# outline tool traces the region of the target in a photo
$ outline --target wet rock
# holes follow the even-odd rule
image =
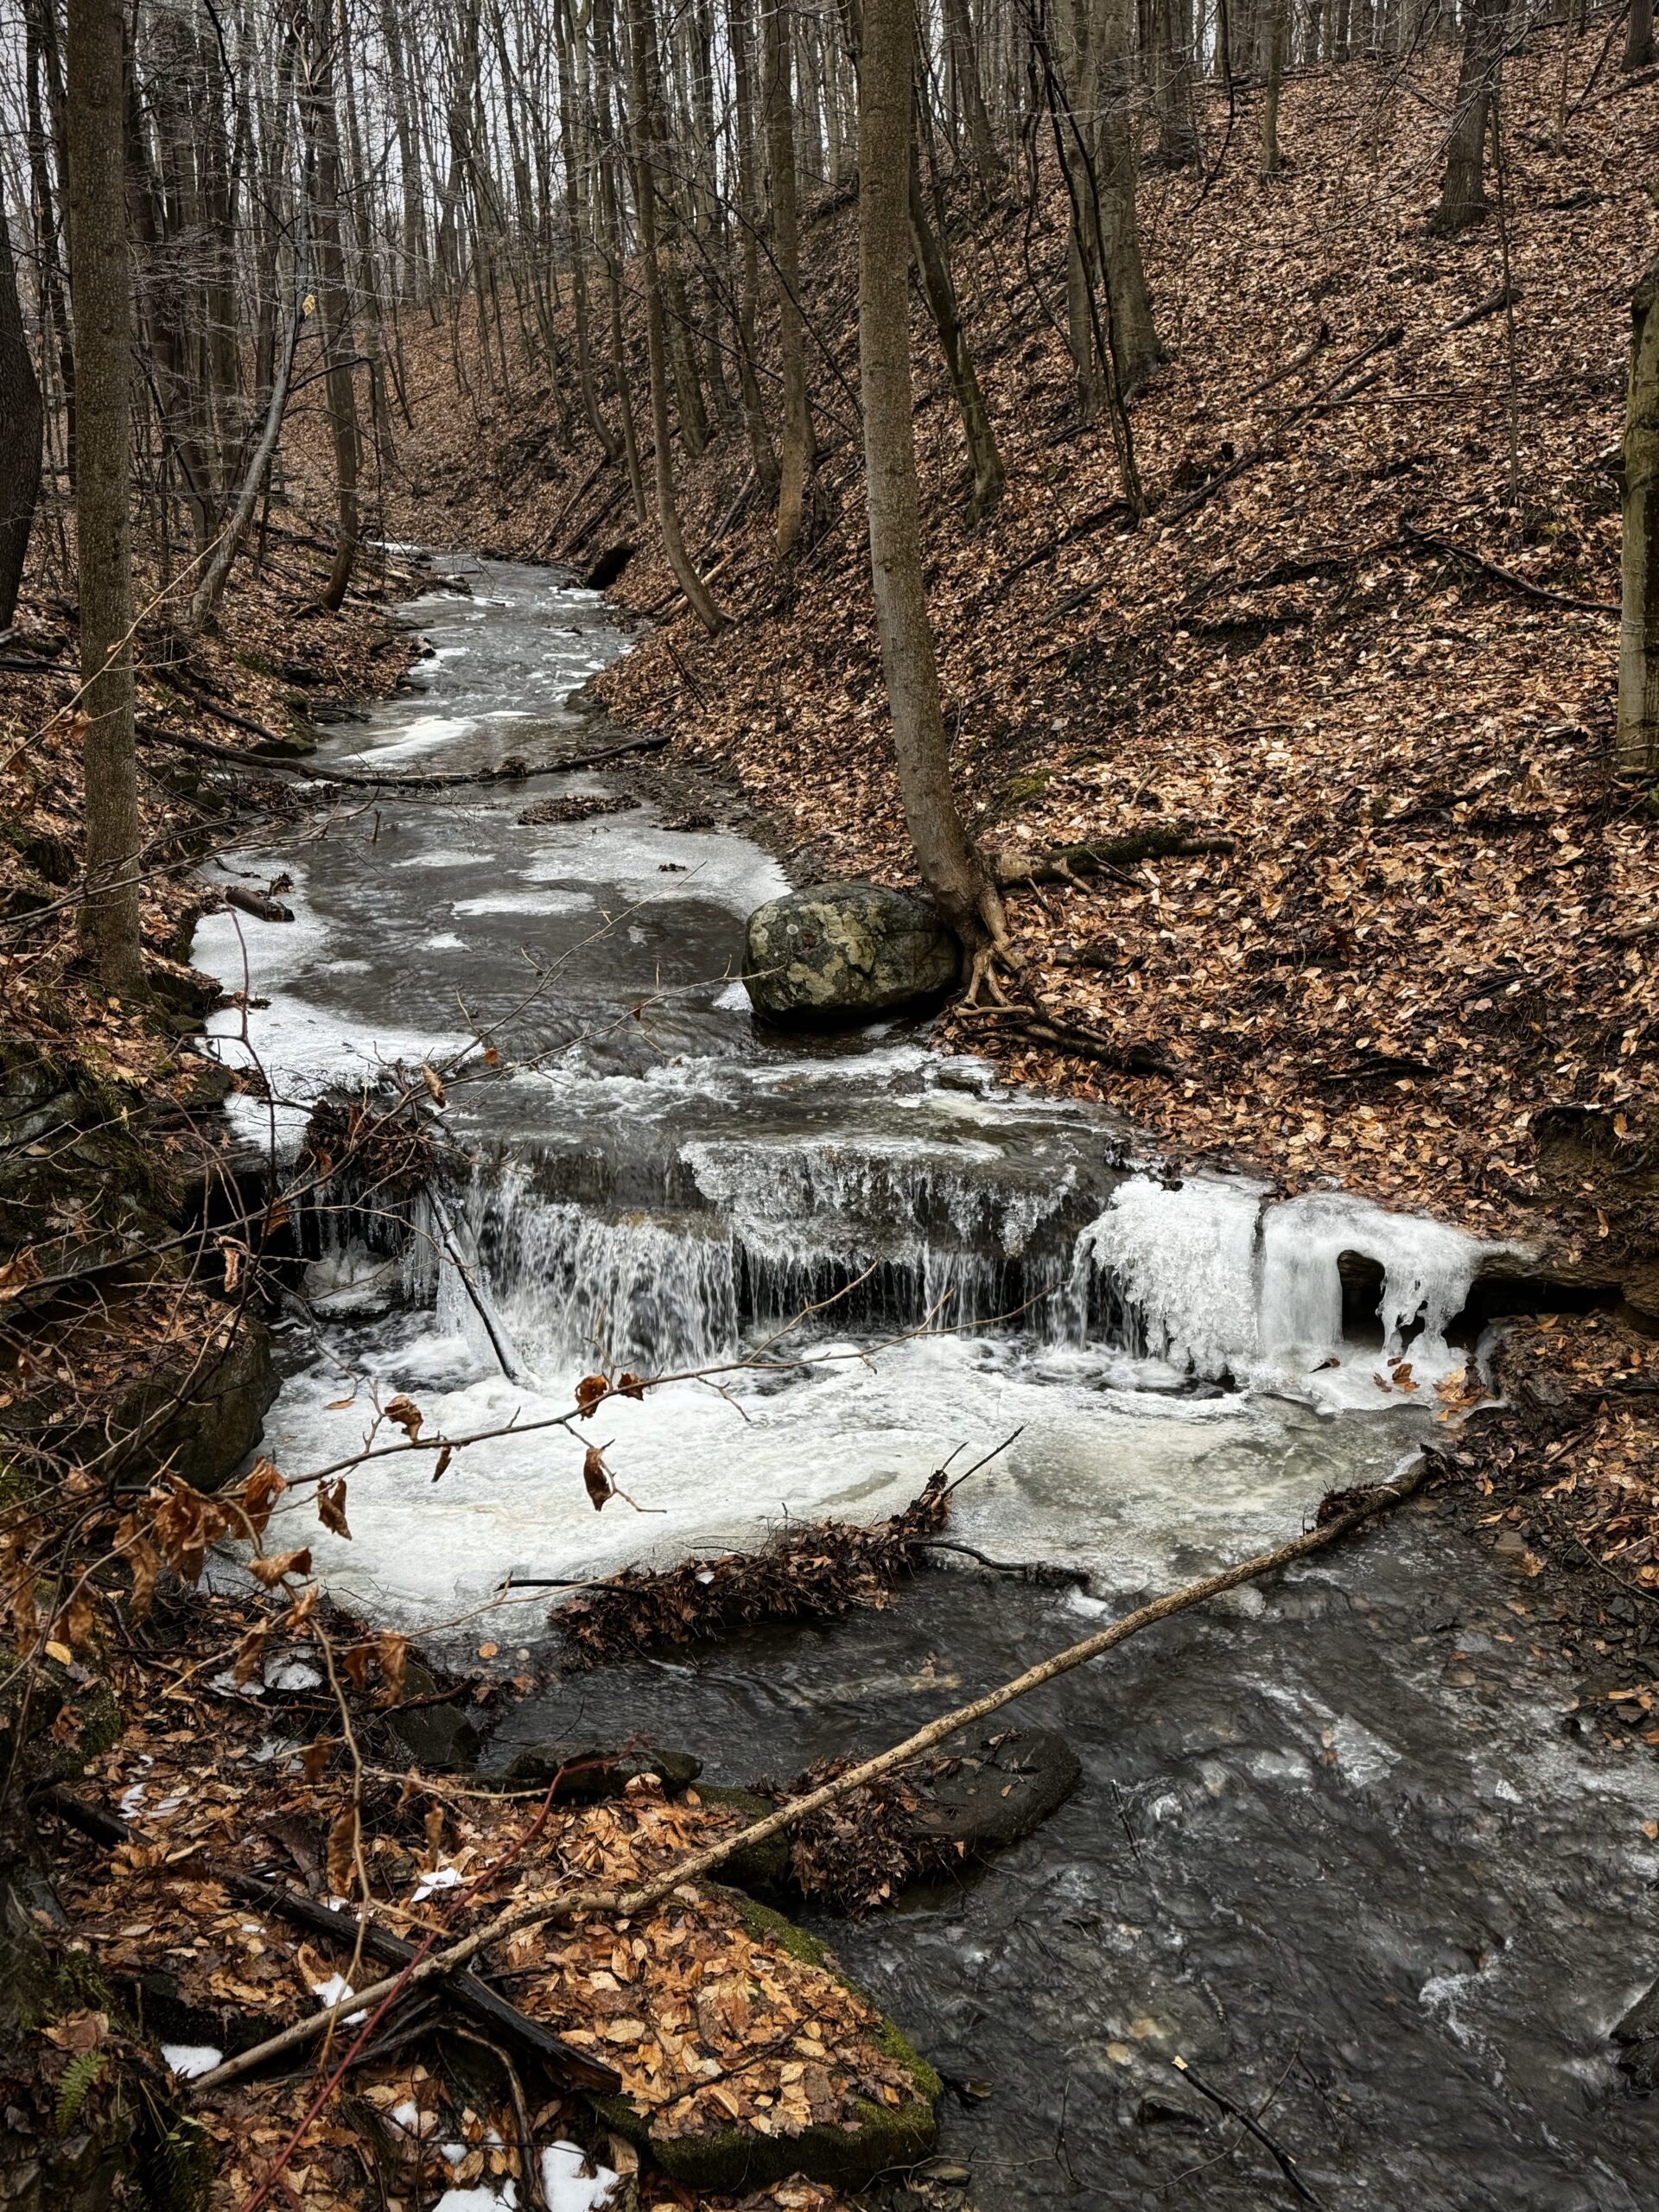
[[[957,940],[932,906],[917,896],[872,883],[853,880],[822,883],[766,903],[753,912],[748,920],[743,979],[756,1014],[795,1027],[834,1027],[936,1004],[956,985],[960,970]]]
[[[798,2173],[845,2191],[857,2190],[883,2172],[912,2168],[931,2150],[937,2132],[935,2105],[943,2088],[939,2077],[890,2021],[880,2031],[884,2047],[907,2071],[915,2094],[892,2107],[861,2098],[855,2122],[812,2125],[797,2135],[766,2136],[740,2126],[695,2136],[659,2136],[652,2133],[649,2116],[624,2096],[589,2099],[612,2129],[649,2153],[669,2178],[700,2196],[763,2189]],[[734,1890],[711,1884],[704,1886],[734,1904],[752,1937],[778,1941],[797,1958],[836,1972],[823,1945],[780,1914]],[[845,1975],[837,1975],[846,1987],[858,1989]]]
[[[413,1765],[429,1771],[469,1772],[475,1768],[484,1738],[455,1700],[410,1707],[388,1716],[388,1730],[404,1757]]]
[[[1618,2047],[1616,2062],[1635,2087],[1645,2091],[1659,2090],[1659,1980],[1656,1981],[1611,2030],[1611,2039]]]
[[[601,552],[589,564],[582,575],[582,588],[604,591],[618,581],[631,562],[635,550],[632,541],[623,539],[616,542]]]
[[[1207,2125],[1207,2115],[1202,2107],[1176,2094],[1155,2089],[1142,2095],[1135,2107],[1134,2117],[1136,2124],[1144,2127],[1167,2126],[1202,2131]]]
[[[700,1775],[702,1762],[691,1754],[657,1747],[634,1748],[620,1751],[583,1741],[573,1740],[529,1747],[517,1753],[502,1778],[509,1787],[546,1789],[556,1780],[556,1802],[588,1802],[620,1796],[636,1776],[658,1775],[669,1796],[678,1795]]]
[[[925,1801],[912,1817],[912,1827],[921,1835],[963,1843],[970,1855],[1005,1847],[1029,1834],[1072,1794],[1082,1775],[1078,1759],[1063,1736],[1052,1731],[1004,1732],[962,1758],[929,1785]]]
[[[264,1416],[276,1395],[278,1384],[272,1359],[269,1331],[254,1316],[240,1315],[227,1343],[185,1383],[188,1394],[176,1404],[179,1378],[162,1376],[145,1384],[138,1395],[142,1402],[124,1409],[118,1419],[137,1429],[150,1417],[150,1401],[162,1415],[160,1425],[148,1434],[137,1462],[147,1467],[166,1465],[200,1489],[214,1490],[226,1482],[262,1438]]]

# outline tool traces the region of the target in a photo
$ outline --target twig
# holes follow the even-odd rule
[[[1101,1656],[1162,1620],[1324,1549],[1414,1494],[1425,1478],[1428,1464],[1421,1459],[1397,1483],[1369,1488],[1351,1507],[1283,1544],[1141,1606],[1101,1631],[1039,1662],[989,1693],[940,1717],[909,1737],[733,1834],[679,1859],[652,1879],[634,1888],[574,1888],[505,1911],[441,1951],[429,1951],[401,1973],[294,2024],[194,2080],[193,2092],[202,2094],[321,2033],[344,2010],[376,2006],[405,1988],[454,1972],[493,1944],[520,1930],[590,1913],[632,1917],[659,1904],[680,1886],[711,1872],[740,1850],[762,1843],[836,1801],[918,1756],[1039,1687]]]
[[[1325,2212],[1325,2202],[1301,2177],[1295,2158],[1275,2141],[1247,2108],[1204,2081],[1181,2056],[1176,2055],[1169,2062],[1206,2097],[1236,2120],[1269,2152],[1296,2194],[1305,2202]]]
[[[1622,613],[1618,603],[1586,600],[1541,586],[1518,572],[1487,560],[1471,549],[1421,528],[1402,517],[1401,526],[1401,538],[1408,543],[1432,548],[1535,600],[1567,609],[1617,617]]]

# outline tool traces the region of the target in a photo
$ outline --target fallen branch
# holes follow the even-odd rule
[[[1046,1560],[1006,1562],[996,1560],[971,1545],[950,1540],[928,1539],[922,1548],[927,1550],[946,1552],[968,1557],[986,1569],[998,1574],[1017,1576],[1026,1582],[1042,1586],[1071,1586],[1089,1590],[1092,1579],[1086,1570]]]
[[[293,909],[268,894],[241,887],[232,887],[225,890],[223,895],[226,904],[253,917],[271,923],[291,923],[296,918]]]
[[[1331,334],[1328,324],[1322,321],[1313,339],[1287,363],[1241,394],[1239,404],[1246,403],[1296,374],[1331,343]]]
[[[1172,1080],[1182,1072],[1179,1064],[1160,1046],[1135,1041],[1122,1043],[1100,1031],[1047,1013],[1035,1013],[1019,1006],[963,1009],[958,1018],[1000,1024],[999,1034],[1005,1035],[1012,1031],[1040,1046],[1091,1060],[1122,1073],[1153,1075]]]
[[[1175,2055],[1170,2062],[1205,2097],[1243,2124],[1243,2127],[1269,2152],[1293,2190],[1305,2202],[1324,2210],[1323,2202],[1300,2177],[1295,2158],[1275,2141],[1248,2109],[1203,2080],[1183,2057]]]
[[[1510,284],[1499,287],[1445,327],[1444,334],[1462,331],[1518,302],[1523,295],[1520,286]]]
[[[242,768],[289,773],[309,783],[373,789],[378,791],[429,791],[467,785],[522,782],[534,777],[591,768],[627,754],[663,749],[671,741],[665,733],[632,739],[590,753],[533,764],[521,762],[475,772],[380,775],[316,767],[305,760],[241,751],[149,723],[140,723],[137,733],[140,742],[159,744],[212,758]]]
[[[1052,848],[1037,854],[1023,854],[1016,848],[1005,848],[993,856],[994,873],[998,887],[1009,888],[1025,885],[1069,881],[1090,874],[1109,874],[1128,865],[1150,859],[1232,852],[1236,841],[1230,834],[1197,831],[1173,825],[1154,828],[1115,838]]]
[[[971,1702],[931,1722],[908,1738],[744,1828],[681,1859],[650,1881],[632,1888],[577,1888],[557,1891],[532,1904],[510,1909],[442,1950],[434,1950],[401,1973],[315,2013],[195,2079],[192,2091],[201,2094],[321,2034],[347,2012],[375,2007],[409,1986],[450,1974],[511,1934],[589,1913],[632,1917],[661,1903],[682,1885],[711,1873],[735,1853],[763,1843],[830,1803],[914,1758],[1036,1688],[1093,1660],[1157,1623],[1327,1548],[1374,1518],[1397,1507],[1420,1487],[1428,1470],[1425,1459],[1398,1480],[1364,1491],[1349,1505],[1282,1545],[1155,1599]]]
[[[1400,534],[1403,543],[1431,548],[1535,600],[1568,609],[1617,617],[1622,613],[1618,603],[1585,600],[1539,585],[1520,573],[1488,560],[1465,546],[1421,529],[1402,518]]]

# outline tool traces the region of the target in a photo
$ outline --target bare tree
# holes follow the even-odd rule
[[[83,911],[86,938],[105,987],[124,999],[145,994],[137,866],[140,836],[135,750],[129,498],[131,331],[124,175],[124,9],[120,0],[71,0],[67,22],[67,117],[70,274],[77,370],[77,534],[85,753],[86,889]]]
[[[636,203],[646,319],[657,512],[664,550],[689,606],[712,635],[727,621],[685,548],[671,455],[663,289],[658,257],[655,173],[657,111],[652,62],[656,51],[656,28],[652,0],[628,0],[632,124],[635,156]]]
[[[804,519],[805,489],[814,460],[814,437],[806,376],[804,328],[799,303],[800,276],[791,50],[785,0],[761,0],[763,96],[772,226],[772,255],[779,291],[779,324],[784,401],[775,547],[780,557],[789,555],[798,541]]]
[[[42,402],[22,315],[10,230],[3,205],[0,203],[0,632],[10,626],[15,613],[41,477]]]
[[[1615,766],[1621,776],[1651,779],[1659,774],[1659,257],[1649,264],[1634,296],[1627,404],[1623,443],[1624,474],[1621,615]]]
[[[1468,0],[1465,41],[1451,127],[1446,143],[1446,160],[1440,198],[1428,225],[1434,232],[1448,236],[1484,219],[1489,207],[1484,187],[1484,158],[1493,90],[1502,60],[1508,0]]]
[[[909,342],[909,298],[912,50],[912,0],[866,0],[859,78],[860,214],[859,348],[873,585],[899,782],[909,833],[923,876],[954,929],[976,958],[1007,941],[1001,902],[963,822],[951,782],[934,641],[923,580]]]

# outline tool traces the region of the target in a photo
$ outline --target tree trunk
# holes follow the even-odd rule
[[[1653,0],[1631,0],[1627,24],[1626,41],[1621,66],[1624,70],[1631,71],[1647,67],[1656,60]]]
[[[1429,221],[1430,231],[1447,236],[1483,220],[1489,208],[1484,188],[1484,159],[1491,101],[1502,58],[1508,0],[1469,0],[1466,29],[1440,199]]]
[[[955,82],[965,112],[975,167],[983,188],[989,193],[1000,187],[1005,173],[985,101],[976,48],[967,0],[944,0],[944,22]]]
[[[1192,0],[1154,0],[1155,86],[1159,124],[1158,161],[1171,168],[1198,166],[1201,156],[1194,97],[1195,61]]]
[[[859,348],[873,586],[898,777],[906,823],[921,872],[941,909],[970,951],[1007,938],[1001,902],[964,827],[951,785],[935,651],[923,579],[909,346],[910,182],[913,67],[912,0],[865,0],[860,79],[860,242]]]
[[[86,938],[106,989],[126,999],[144,995],[137,862],[140,833],[135,753],[129,506],[130,358],[130,309],[125,200],[123,0],[70,0],[67,41],[70,269],[77,371],[77,526],[85,779],[86,893],[82,915]]]
[[[664,307],[657,232],[655,185],[652,160],[655,141],[652,91],[655,73],[648,60],[657,38],[652,0],[628,0],[632,126],[635,146],[636,201],[640,246],[639,261],[645,293],[658,519],[665,552],[689,605],[711,635],[724,626],[727,619],[714,600],[685,549],[681,526],[671,455]]]
[[[968,518],[976,526],[996,504],[1004,488],[1005,473],[961,317],[958,300],[944,246],[943,225],[937,235],[931,226],[922,190],[918,155],[912,143],[910,168],[910,213],[912,234],[924,291],[939,339],[963,425],[973,480]]]
[[[742,409],[757,480],[764,496],[775,499],[779,482],[779,467],[756,368],[759,286],[757,236],[759,219],[756,168],[752,31],[749,0],[728,0],[727,20],[734,74],[737,228],[740,251],[737,325]]]
[[[1659,257],[1655,257],[1634,294],[1627,406],[1623,443],[1624,484],[1623,505],[1622,597],[1615,764],[1618,775],[1651,779],[1659,774]]]
[[[358,491],[359,436],[352,358],[353,348],[340,231],[340,165],[334,69],[334,29],[329,0],[314,0],[302,99],[312,168],[312,232],[326,372],[325,393],[336,477],[337,546],[322,604],[334,612],[342,604],[358,554],[360,530]]]
[[[798,542],[804,520],[805,491],[814,457],[814,436],[807,385],[804,323],[800,309],[798,231],[787,0],[760,0],[764,106],[772,226],[772,255],[779,290],[779,340],[784,405],[780,442],[780,473],[775,544],[779,558],[788,556]]]
[[[1099,16],[1093,35],[1100,41],[1099,65],[1090,79],[1098,101],[1098,120],[1092,134],[1090,183],[1096,205],[1096,249],[1109,305],[1109,327],[1121,398],[1132,397],[1167,356],[1156,331],[1140,243],[1136,200],[1136,151],[1133,118],[1135,89],[1133,45],[1133,0],[1092,0]]]
[[[1279,137],[1279,120],[1282,85],[1289,35],[1289,0],[1268,0],[1269,19],[1268,32],[1268,73],[1262,114],[1262,173],[1265,178],[1276,179],[1281,172],[1281,158]]]
[[[42,404],[22,314],[10,232],[3,204],[0,204],[0,632],[13,621],[41,477]]]

